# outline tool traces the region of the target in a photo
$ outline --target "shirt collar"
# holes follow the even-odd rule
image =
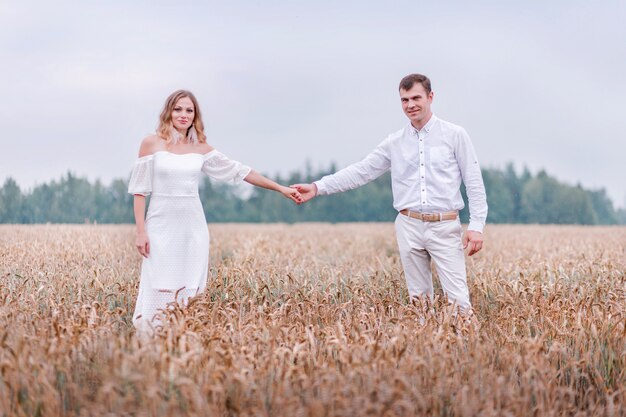
[[[431,117],[427,123],[419,131],[424,131],[425,133],[429,133],[437,120],[437,117],[433,114],[432,113]],[[411,135],[418,135],[418,130],[414,128],[410,121],[408,126]]]

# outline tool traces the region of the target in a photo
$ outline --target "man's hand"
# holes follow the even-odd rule
[[[303,203],[304,202],[302,198],[300,193],[293,187],[289,187],[281,186],[279,188],[279,192],[284,196],[289,199],[290,199],[299,205]]]
[[[471,256],[481,250],[483,243],[483,234],[479,232],[475,231],[467,230],[463,238],[463,245],[464,249],[469,248],[468,256]]]
[[[297,189],[300,194],[302,198],[303,203],[308,201],[314,198],[317,194],[317,186],[312,183],[310,184],[296,184],[289,186],[296,189]]]

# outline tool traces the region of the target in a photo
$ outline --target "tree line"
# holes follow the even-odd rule
[[[397,213],[392,206],[391,180],[389,172],[375,181],[356,190],[315,199],[301,206],[297,206],[276,193],[254,187],[249,195],[243,196],[240,190],[227,184],[213,182],[205,177],[201,182],[200,195],[208,222],[348,222],[393,221]],[[505,169],[482,169],[489,207],[488,223],[587,224],[626,224],[626,209],[616,210],[604,189],[588,190],[579,185],[573,186],[560,182],[543,171],[533,175],[526,168],[519,175],[510,163]],[[69,172],[60,179],[36,186],[32,190],[22,191],[14,179],[8,177],[0,190],[0,223],[133,223],[133,197],[127,193],[127,179],[117,179],[104,186],[99,180],[94,183]],[[276,176],[273,180],[285,184],[310,182],[337,170],[332,164],[327,171],[312,173],[309,167],[305,173],[295,172],[285,177]],[[461,215],[462,221],[468,222],[467,204]]]

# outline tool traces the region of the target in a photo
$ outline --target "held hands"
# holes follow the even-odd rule
[[[467,230],[463,237],[463,245],[464,249],[469,247],[468,255],[471,256],[481,250],[483,243],[483,234],[479,232],[475,231]]]
[[[304,201],[300,193],[296,188],[290,187],[280,186],[279,192],[284,196],[299,205],[303,203]]]
[[[309,184],[295,184],[290,186],[294,188],[300,193],[302,199],[302,204],[314,198],[317,194],[317,186],[313,183]]]
[[[265,177],[255,170],[251,170],[249,174],[244,178],[245,181],[253,185],[267,189],[279,192],[284,196],[289,199],[293,201],[297,204],[301,204],[303,202],[300,193],[294,188],[283,186]]]
[[[147,258],[149,254],[150,250],[150,244],[147,236],[145,232],[143,233],[137,233],[135,245],[140,254],[144,257]]]

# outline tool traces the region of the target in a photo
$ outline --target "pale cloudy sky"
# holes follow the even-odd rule
[[[626,24],[626,2],[620,1],[454,1],[450,2],[394,1],[149,1],[22,1],[0,0],[0,182],[11,175],[24,189],[58,178],[69,170],[81,176],[105,181],[129,175],[141,138],[154,130],[165,97],[178,87],[192,90],[198,97],[208,130],[209,142],[228,155],[270,175],[302,169],[308,159],[314,168],[327,167],[332,160],[342,167],[363,157],[390,133],[406,124],[397,95],[398,80],[411,71],[430,75],[435,93],[434,112],[440,117],[465,127],[472,137],[483,167],[504,167],[509,160],[534,172],[542,168],[563,181],[592,188],[605,187],[618,207],[626,205],[626,115]]]

